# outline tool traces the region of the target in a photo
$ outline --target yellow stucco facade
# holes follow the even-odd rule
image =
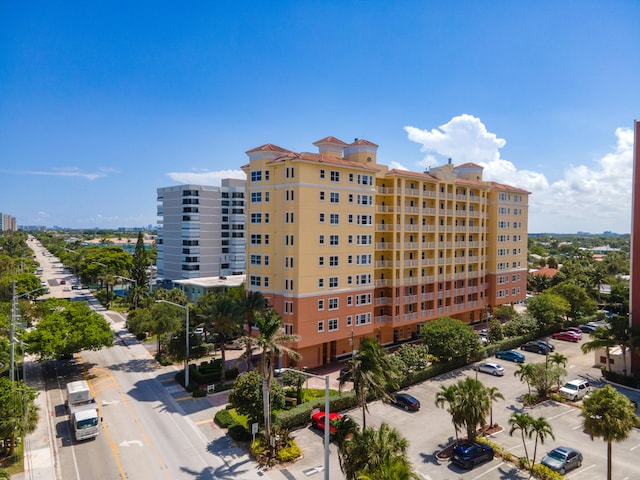
[[[451,316],[470,323],[484,320],[487,308],[524,299],[526,292],[526,266],[528,191],[482,181],[482,167],[471,163],[455,167],[451,162],[426,173],[392,170],[377,163],[377,145],[362,139],[349,144],[330,136],[314,143],[318,153],[297,153],[270,144],[248,151],[249,163],[242,167],[247,175],[247,289],[261,291],[281,316],[287,332],[300,335],[300,342],[295,347],[303,357],[298,366],[314,367],[348,357],[363,337],[374,336],[387,345],[415,338],[422,324],[442,316]]]

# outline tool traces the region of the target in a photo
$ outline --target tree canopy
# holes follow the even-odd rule
[[[427,323],[422,327],[421,334],[428,349],[429,353],[436,361],[441,362],[450,360],[456,358],[466,357],[476,352],[480,349],[480,344],[478,340],[478,336],[471,327],[459,320],[448,317],[442,317]]]

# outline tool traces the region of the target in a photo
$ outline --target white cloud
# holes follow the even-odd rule
[[[476,163],[484,167],[483,179],[512,185],[531,192],[529,199],[529,232],[567,232],[586,231],[598,233],[608,230],[627,234],[630,230],[632,183],[632,161],[633,133],[631,129],[618,128],[615,132],[617,144],[614,150],[598,160],[585,164],[569,165],[560,180],[549,182],[544,173],[525,169],[519,169],[513,162],[500,158],[500,149],[506,144],[505,140],[488,131],[480,119],[466,114],[452,118],[448,123],[430,131],[409,126],[405,127],[409,139],[422,145],[421,151],[428,154],[418,165],[422,167],[437,165],[438,161],[434,154],[444,158],[453,158],[456,165],[469,162]]]
[[[241,170],[223,170],[219,171],[187,172],[171,172],[167,173],[168,177],[177,182],[185,184],[208,185],[220,185],[222,179],[227,178],[246,179],[246,174]]]

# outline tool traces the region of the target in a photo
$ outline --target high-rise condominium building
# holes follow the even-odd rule
[[[261,291],[283,317],[286,331],[302,337],[295,347],[304,358],[297,365],[312,367],[348,357],[362,337],[375,337],[387,345],[415,338],[424,323],[446,315],[471,323],[486,320],[489,308],[525,299],[527,275],[527,228],[529,191],[482,180],[482,167],[472,164],[439,166],[424,173],[390,169],[376,162],[377,145],[362,139],[349,144],[330,136],[314,143],[319,153],[297,153],[270,144],[247,151],[250,162],[242,167],[247,174],[247,289]]]
[[[16,218],[8,214],[0,213],[0,231],[16,231],[17,227]]]
[[[633,172],[633,182],[631,232],[631,271],[630,294],[630,326],[636,328],[640,327],[640,221],[640,121],[636,120],[634,124]],[[640,352],[632,352],[632,359],[631,372],[634,376],[640,373]]]
[[[245,230],[245,180],[233,179],[222,179],[221,186],[187,185],[157,188],[158,214],[157,264],[159,277],[171,280],[244,274],[246,245]]]

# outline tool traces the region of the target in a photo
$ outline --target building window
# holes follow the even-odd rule
[[[329,319],[328,322],[328,331],[337,331],[338,329],[338,319],[336,318],[332,319]]]
[[[284,326],[285,334],[286,335],[293,335],[293,324],[288,323],[284,323],[283,326]]]
[[[319,321],[318,324],[318,332],[324,332],[324,321]]]
[[[329,259],[329,266],[331,267],[335,267],[339,266],[339,257],[337,256],[330,256]]]
[[[261,245],[262,241],[262,236],[259,234],[252,234],[251,237],[251,244],[254,245]]]
[[[320,245],[324,245],[325,243],[325,235],[321,235],[323,234],[319,235],[319,243]]]
[[[319,213],[319,222],[321,223],[325,223],[325,213]]]
[[[255,276],[254,275],[250,276],[250,282],[251,286],[261,286],[261,279],[259,276]]]
[[[320,191],[319,193],[320,201],[325,201],[325,193],[324,191]]]
[[[262,214],[260,213],[252,213],[251,216],[251,223],[255,224],[257,223],[261,223],[262,218]]]
[[[318,265],[322,267],[323,266],[325,265],[325,261],[324,256],[320,256],[318,259]]]
[[[324,278],[318,278],[318,288],[322,289],[323,287],[324,289]]]
[[[264,287],[269,287],[269,277],[265,276],[264,279]]]
[[[356,326],[368,324],[372,323],[371,322],[371,313],[362,313],[364,314],[360,314],[356,315]]]
[[[336,298],[330,298],[328,301],[328,309],[330,310],[334,310],[338,309],[339,303],[337,296]]]
[[[330,235],[330,245],[333,246],[338,246],[339,244],[339,235]]]
[[[330,203],[334,203],[335,204],[339,203],[340,199],[339,198],[340,196],[338,192],[331,192],[330,195]]]
[[[334,225],[340,224],[339,223],[339,214],[337,213],[331,213],[330,216],[330,223]]]
[[[320,169],[319,173],[320,177],[320,179],[325,179],[325,175],[326,175],[325,169]]]
[[[258,182],[262,181],[262,171],[251,171],[251,181],[254,182]]]
[[[329,288],[337,288],[338,286],[338,277],[330,277],[329,280]]]
[[[340,180],[340,172],[338,171],[332,171],[334,170],[330,171],[330,181],[335,182],[339,182]]]
[[[251,195],[251,202],[254,203],[260,203],[262,200],[262,192],[252,192]]]
[[[346,317],[346,325],[347,327],[351,327],[353,324],[352,316],[350,315]]]
[[[251,265],[257,265],[257,266],[261,265],[261,256],[259,255],[251,255],[250,257],[250,261]]]
[[[352,306],[353,304],[353,297],[350,295],[351,296],[347,296],[347,306]]]
[[[317,303],[318,305],[318,310],[324,310],[324,301],[323,299],[319,299]]]

